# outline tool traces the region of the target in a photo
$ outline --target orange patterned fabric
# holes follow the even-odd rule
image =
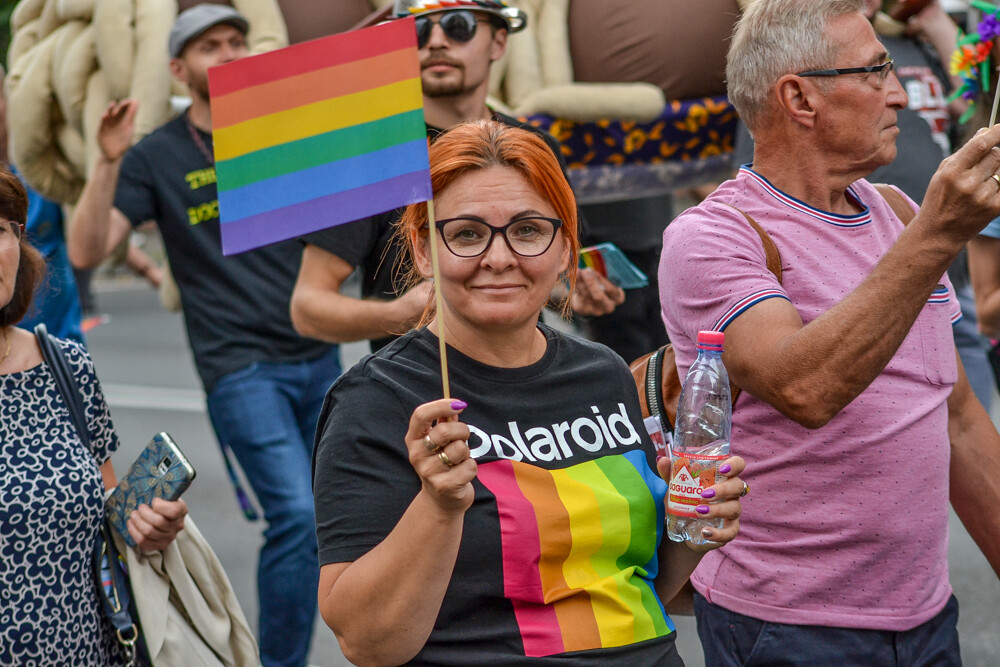
[[[551,134],[562,143],[564,156],[570,168],[575,169],[607,164],[620,166],[625,164],[640,165],[661,163],[667,161],[693,161],[732,152],[736,126],[737,114],[725,96],[669,102],[659,118],[649,123],[605,119],[594,122],[580,122],[539,115],[530,116],[525,120]]]

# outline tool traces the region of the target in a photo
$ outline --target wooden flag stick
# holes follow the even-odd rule
[[[996,122],[998,110],[998,104],[1000,104],[1000,83],[996,87],[995,95],[991,113],[989,125],[988,127],[992,127]]]
[[[438,326],[438,334],[443,390],[443,397],[447,399],[451,398],[447,363],[445,334],[442,317],[443,313],[443,302],[441,290],[440,272],[437,247],[437,234],[433,204],[433,200],[427,201],[428,215],[429,240],[431,252],[433,285],[435,300],[436,317]]]

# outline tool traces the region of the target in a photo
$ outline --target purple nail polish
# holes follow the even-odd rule
[[[701,533],[703,538],[710,540],[711,540],[712,537],[714,533],[713,532],[710,528],[704,528]]]
[[[708,499],[714,498],[716,495],[716,491],[712,487],[701,492],[701,497]]]
[[[460,411],[466,409],[468,406],[466,402],[459,400],[454,400],[451,404],[452,410]]]
[[[666,458],[665,455],[657,455],[656,458],[656,463],[658,464],[660,460]]]
[[[729,474],[732,470],[731,466],[728,464],[723,464],[719,469],[719,473],[725,475]]]
[[[706,505],[700,505],[695,508],[695,510],[700,514],[707,514],[710,512],[710,508]]]

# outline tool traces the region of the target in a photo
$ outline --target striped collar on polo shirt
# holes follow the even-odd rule
[[[854,228],[863,226],[871,222],[871,213],[868,207],[862,202],[853,189],[849,187],[847,191],[857,204],[863,208],[862,212],[857,214],[844,216],[824,211],[813,207],[783,192],[771,184],[766,178],[752,170],[750,165],[742,165],[739,170],[741,174],[746,174],[775,199],[790,208],[835,226],[845,228]]]

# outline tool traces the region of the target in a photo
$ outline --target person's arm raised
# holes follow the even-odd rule
[[[98,132],[99,156],[92,172],[85,185],[68,224],[67,235],[67,249],[71,263],[77,268],[93,268],[110,255],[112,251],[131,231],[131,224],[125,216],[113,206],[122,158],[130,146],[138,103],[132,100],[111,103],[102,115]]]
[[[340,293],[341,286],[353,271],[353,267],[343,259],[315,245],[307,244],[304,250],[298,277],[291,299],[290,312],[293,327],[303,336],[336,343],[342,343],[404,333],[418,321],[427,303],[431,288],[429,282],[421,283],[396,299],[387,301],[354,298]]]
[[[820,428],[870,385],[897,351],[942,275],[966,242],[1000,212],[1000,187],[991,176],[1000,165],[1000,125],[981,132],[940,166],[928,188],[923,207],[866,279],[838,304],[805,326],[794,307],[784,299],[769,299],[747,310],[726,329],[725,363],[734,383],[776,408],[787,417],[809,428]]]

